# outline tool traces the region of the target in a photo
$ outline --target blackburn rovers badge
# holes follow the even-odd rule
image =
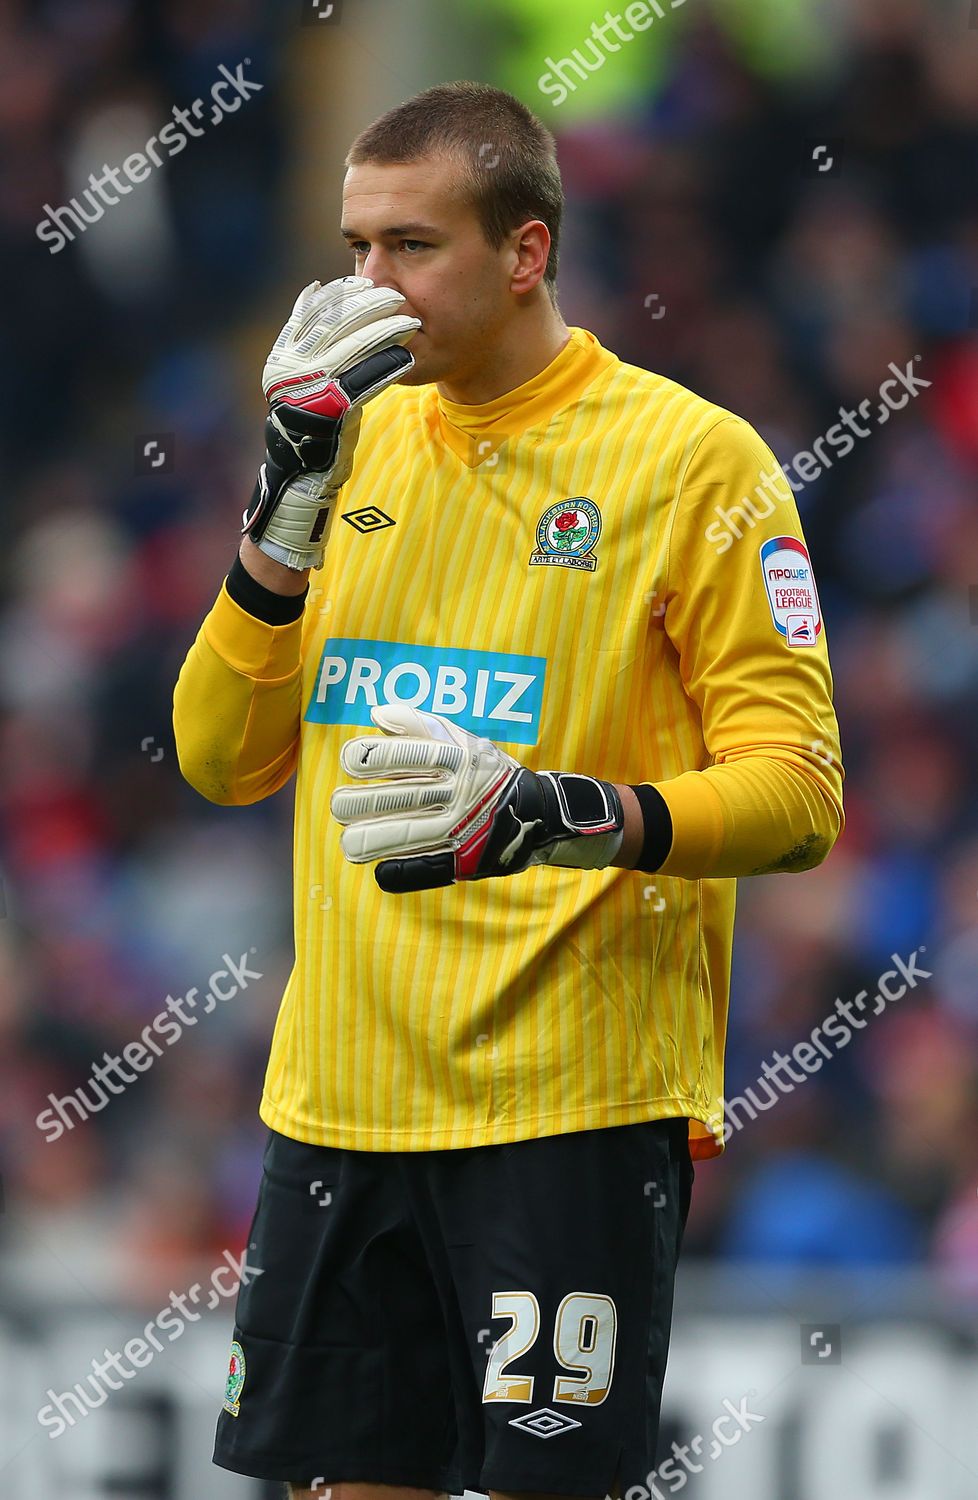
[[[598,564],[593,550],[601,530],[601,520],[598,508],[588,497],[572,497],[548,508],[540,518],[536,531],[536,547],[529,559],[530,564],[576,568],[592,572]]]
[[[234,1340],[231,1345],[229,1367],[223,1406],[231,1415],[237,1417],[240,1409],[240,1397],[246,1377],[246,1364],[244,1352],[240,1342]]]

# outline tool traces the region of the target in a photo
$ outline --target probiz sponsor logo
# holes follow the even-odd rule
[[[547,658],[469,649],[422,646],[409,643],[330,637],[325,643],[305,716],[306,723],[348,724],[373,728],[369,709],[384,703],[399,703],[443,715],[471,732],[497,741],[531,745],[538,741]]]

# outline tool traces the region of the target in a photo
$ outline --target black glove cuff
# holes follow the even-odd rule
[[[271,625],[282,625],[294,622],[302,616],[309,585],[300,595],[280,595],[268,589],[250,574],[240,560],[240,556],[236,556],[226,580],[227,594],[246,612]]]
[[[643,815],[644,829],[643,845],[634,869],[646,873],[656,873],[669,855],[673,840],[673,824],[667,804],[659,792],[649,784],[629,784],[637,798]]]
[[[547,811],[545,825],[550,833],[571,836],[577,833],[586,833],[596,826],[608,829],[612,824],[619,830],[623,827],[624,815],[620,797],[613,784],[588,775],[562,772],[540,773],[540,779]]]

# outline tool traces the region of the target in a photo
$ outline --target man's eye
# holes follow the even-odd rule
[[[418,240],[408,239],[403,239],[399,245],[409,248],[413,252],[418,249],[431,248],[429,244]],[[355,255],[360,256],[365,255],[369,250],[369,246],[364,242],[349,242],[349,248]]]

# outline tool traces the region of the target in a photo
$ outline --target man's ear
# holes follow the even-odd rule
[[[542,220],[531,220],[512,232],[511,240],[515,261],[511,285],[512,290],[519,293],[529,292],[543,279],[547,266],[551,243],[550,232]]]

